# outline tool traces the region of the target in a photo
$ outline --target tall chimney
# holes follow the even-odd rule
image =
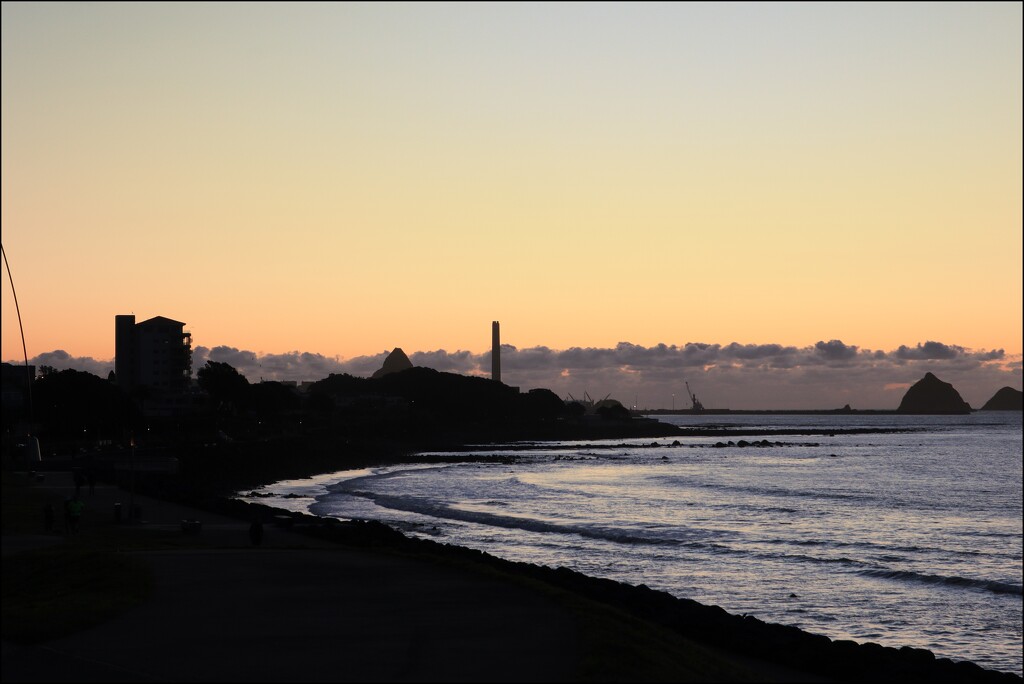
[[[498,321],[492,321],[492,380],[501,382],[500,356],[500,325]]]

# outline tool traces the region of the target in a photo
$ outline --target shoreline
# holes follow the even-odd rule
[[[672,626],[681,620],[704,622],[715,617],[715,610],[724,613],[722,631],[734,634],[750,633],[749,640],[776,644],[763,650],[755,648],[748,652],[750,656],[775,658],[771,652],[795,649],[804,655],[829,664],[822,676],[839,677],[842,672],[860,672],[855,678],[886,678],[885,667],[901,669],[898,679],[909,679],[912,675],[901,672],[906,668],[925,668],[929,672],[920,675],[922,681],[977,681],[978,672],[972,673],[972,665],[985,672],[1003,674],[1020,679],[1014,672],[990,670],[966,661],[955,661],[923,649],[835,639],[778,624],[765,623],[754,617],[729,615],[722,609],[675,597],[667,592],[652,592],[663,595],[655,599],[638,592],[652,591],[642,585],[636,586],[588,576],[563,568],[545,568],[494,557],[487,553],[439,542],[429,538],[408,537],[400,526],[393,530],[404,547],[421,547],[425,553],[447,553],[485,558],[486,562],[553,583],[557,578],[565,581],[564,586],[600,597],[613,595],[622,599],[618,607],[631,611],[660,602],[661,606],[645,617]],[[390,464],[508,459],[513,463],[518,457],[515,453],[489,456],[461,455],[465,450],[486,452],[489,445],[467,445],[443,457],[428,453],[415,459],[398,459]],[[307,513],[294,513],[274,507],[272,500],[252,501],[256,496],[239,490],[239,496],[250,498],[248,505],[263,506],[294,517],[303,526],[316,525],[321,518]],[[792,434],[869,434],[881,432],[913,432],[913,429],[793,429]],[[549,447],[539,440],[533,443],[512,445],[494,445],[496,450],[513,452]],[[663,440],[661,444],[620,444],[590,445],[588,449],[631,447],[636,448],[673,446]],[[743,434],[772,435],[777,431],[768,430],[729,432],[733,435]],[[706,630],[702,627],[694,632],[679,631],[691,637],[703,636]],[[737,645],[727,638],[720,646],[734,649]],[[782,664],[795,667],[801,662],[775,659]],[[704,436],[717,436],[722,432],[702,430]],[[865,670],[857,669],[859,662],[868,663]],[[747,445],[752,447],[761,446],[756,441]],[[714,448],[716,444],[705,444],[704,448]],[[624,588],[609,588],[621,584]]]
[[[837,681],[872,679],[887,681],[1023,681],[1019,675],[982,668],[973,662],[939,658],[925,649],[887,647],[876,644],[832,639],[795,628],[765,622],[749,616],[733,615],[716,606],[708,606],[663,592],[589,576],[571,570],[508,561],[480,551],[412,537],[376,521],[340,521],[230,498],[251,488],[285,479],[295,479],[345,470],[410,462],[412,454],[435,451],[481,450],[481,446],[450,438],[431,441],[367,439],[349,441],[341,452],[327,453],[323,448],[296,458],[294,438],[222,445],[181,459],[185,477],[141,473],[136,484],[141,494],[245,521],[258,519],[294,533],[345,546],[386,551],[442,563],[468,563],[576,595],[652,623],[683,637],[718,649]],[[696,436],[724,436],[726,431],[715,429],[664,429],[663,423],[653,435],[645,432],[646,424],[635,424],[617,434],[589,434],[586,439],[639,439]],[[849,432],[843,429],[810,431],[803,429],[792,434],[835,434]],[[786,434],[770,430],[742,431],[745,436]],[[126,473],[115,473],[123,489],[127,489]],[[329,435],[321,435],[316,445],[322,447],[331,441]],[[869,434],[877,429],[850,430]],[[535,443],[549,441],[530,435]],[[740,436],[740,431],[727,431],[730,436]]]
[[[986,669],[971,661],[937,657],[928,649],[883,646],[873,642],[834,639],[790,626],[769,623],[752,616],[732,614],[717,606],[704,604],[647,587],[594,577],[563,567],[551,567],[502,559],[486,552],[410,536],[378,521],[342,521],[240,500],[221,498],[216,501],[217,513],[251,519],[270,520],[290,531],[339,544],[383,550],[444,563],[467,563],[483,566],[510,576],[547,585],[653,623],[700,644],[836,681],[977,682],[1021,682],[1023,678],[1013,673]]]
[[[915,428],[892,427],[846,428],[814,428],[682,427],[652,419],[635,419],[628,421],[583,422],[535,425],[528,429],[517,428],[495,429],[488,425],[430,435],[364,435],[344,436],[328,431],[310,431],[242,440],[217,441],[198,444],[176,444],[135,449],[133,455],[124,449],[78,456],[46,457],[33,468],[41,472],[79,468],[95,470],[98,476],[127,486],[130,470],[162,470],[165,479],[173,478],[204,493],[228,496],[235,492],[286,479],[295,479],[343,470],[407,462],[415,454],[446,452],[453,453],[500,448],[504,450],[527,450],[537,444],[564,441],[653,440],[649,445],[628,445],[639,448],[646,446],[682,446],[677,440],[688,438],[717,437],[723,441],[709,446],[731,446],[730,438],[764,438],[750,441],[740,439],[737,446],[769,446],[768,439],[797,436],[825,436],[914,432]],[[623,444],[594,445],[598,448],[617,448]],[[665,445],[656,440],[674,440]]]
[[[104,526],[142,535],[151,524],[150,535],[175,534],[158,524],[163,517],[203,520],[203,531],[194,538],[223,560],[202,569],[189,570],[203,577],[222,576],[238,553],[285,554],[289,559],[266,591],[307,584],[304,559],[311,549],[334,549],[407,568],[409,561],[443,574],[455,572],[495,578],[503,588],[493,597],[505,606],[510,597],[527,588],[568,605],[590,605],[602,616],[614,642],[618,630],[648,624],[643,634],[671,634],[675,644],[692,644],[754,674],[752,681],[800,681],[1021,682],[1020,675],[985,669],[972,662],[937,658],[928,650],[837,640],[727,611],[652,589],[588,576],[572,570],[504,560],[480,551],[407,536],[377,521],[340,521],[202,493],[193,489],[169,486],[169,481],[146,478],[137,483],[136,500],[142,500],[148,522],[121,528],[108,519]],[[281,545],[280,550],[241,550],[247,527],[257,519],[267,525],[267,538]],[[446,603],[437,605],[433,618],[444,625],[452,618]],[[686,664],[690,652],[673,650],[665,659]],[[56,472],[46,476],[45,488],[61,478],[70,482],[70,474]],[[126,495],[126,490],[102,485],[106,498]],[[245,602],[258,614],[270,609],[259,599]],[[523,634],[505,643],[514,650],[519,639],[536,640]],[[100,635],[116,628],[117,621],[100,627]],[[582,678],[559,675],[552,681],[574,681]],[[410,578],[407,574],[396,577],[403,586]],[[406,610],[402,602],[385,610]],[[371,587],[352,587],[358,595]],[[181,635],[192,644],[197,636]],[[363,680],[380,679],[378,673]],[[599,676],[581,679],[607,680]],[[696,682],[714,679],[697,677]]]

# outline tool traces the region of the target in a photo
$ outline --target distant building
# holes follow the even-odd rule
[[[492,380],[501,382],[500,347],[500,321],[492,321]]]
[[[24,419],[28,417],[31,386],[34,382],[36,366],[28,365],[2,363],[2,377],[0,377],[0,388],[2,388],[2,407],[5,425],[9,419]]]
[[[135,324],[135,315],[116,315],[115,320],[115,375],[117,383],[126,393],[137,395],[139,389],[146,388],[144,394],[153,399],[184,394],[188,390],[191,377],[191,333],[184,331],[184,323],[160,316]]]

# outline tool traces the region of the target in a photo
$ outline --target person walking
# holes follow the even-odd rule
[[[77,497],[70,501],[69,506],[70,529],[72,535],[76,534],[79,530],[81,517],[84,507],[84,502]]]

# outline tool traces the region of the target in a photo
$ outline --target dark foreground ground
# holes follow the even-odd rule
[[[4,475],[4,600],[3,681],[911,681],[1020,681],[1019,677],[934,657],[930,652],[832,640],[738,616],[649,589],[590,578],[571,571],[503,561],[479,552],[408,538],[380,524],[329,522],[219,498],[162,493],[160,499],[102,484],[82,495],[87,507],[79,534],[64,535],[58,507],[57,531],[44,533],[41,502],[60,502],[75,490],[69,473],[47,472],[42,479]],[[59,624],[27,637],[12,620],[18,592],[40,590],[8,581],[25,559],[53,563],[97,553],[130,558],[153,585],[139,602],[90,625],[63,634]],[[56,606],[41,598],[37,609],[59,621],[66,618],[61,603],[73,599],[58,580],[51,589]],[[261,545],[253,546],[248,533],[253,520],[264,522]],[[125,509],[136,503],[137,520],[124,512],[119,523],[112,512],[117,501]],[[39,510],[37,523],[22,513]],[[65,570],[72,578],[77,570],[72,562]],[[26,504],[12,513],[13,502]]]

